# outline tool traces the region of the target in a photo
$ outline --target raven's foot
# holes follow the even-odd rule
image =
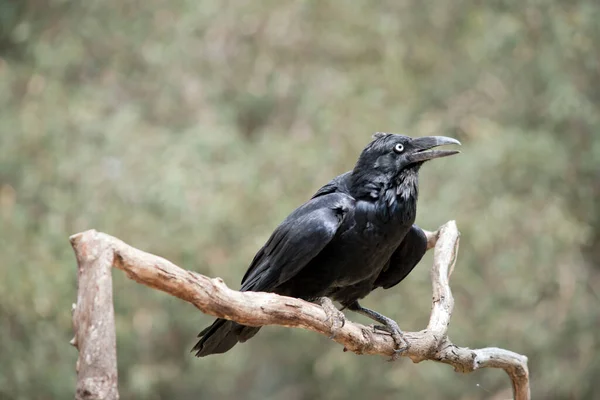
[[[317,302],[323,309],[326,315],[326,320],[330,325],[332,334],[329,339],[334,339],[338,332],[345,324],[345,317],[344,313],[338,310],[333,303],[328,297],[320,297]]]
[[[409,349],[410,345],[406,339],[404,334],[395,321],[390,320],[384,325],[374,325],[373,328],[375,332],[379,331],[383,331],[389,333],[392,337],[396,345],[396,350],[395,348],[394,353],[389,361],[394,361],[404,352]]]
[[[395,352],[390,361],[393,361],[397,359],[399,355],[406,351],[411,346],[405,338],[397,323],[393,320],[373,310],[363,307],[357,302],[357,301],[348,305],[349,309],[368,317],[373,320],[378,322],[383,325],[373,326],[374,331],[383,331],[389,333],[392,337],[396,345]]]

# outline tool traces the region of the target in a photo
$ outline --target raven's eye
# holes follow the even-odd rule
[[[394,146],[394,152],[399,153],[400,153],[404,150],[404,146],[402,144],[398,143]]]

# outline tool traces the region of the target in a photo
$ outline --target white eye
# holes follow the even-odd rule
[[[402,144],[398,143],[394,146],[394,152],[399,153],[400,153],[404,150],[404,146]]]

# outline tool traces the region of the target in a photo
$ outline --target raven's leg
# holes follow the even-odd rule
[[[320,305],[325,312],[326,316],[326,321],[330,324],[332,333],[330,339],[334,338],[339,330],[345,325],[345,317],[344,313],[338,310],[333,303],[332,300],[327,297],[319,297],[315,303]]]
[[[347,308],[382,324],[384,326],[374,326],[374,328],[385,331],[391,334],[392,338],[398,347],[395,351],[397,355],[407,350],[410,346],[403,333],[395,321],[379,313],[370,309],[363,307],[356,301],[347,306]]]

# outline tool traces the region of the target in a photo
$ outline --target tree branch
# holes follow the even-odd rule
[[[98,399],[115,400],[119,398],[117,386],[118,379],[117,374],[116,341],[111,274],[112,270],[113,253],[110,241],[89,240],[90,236],[86,234],[78,234],[70,238],[78,263],[78,289],[77,304],[72,307],[75,336],[70,343],[80,351],[76,367],[78,378],[75,399],[80,400],[93,400]]]
[[[78,258],[80,269],[97,267],[93,264],[82,264],[86,254],[93,252],[103,259],[112,260],[112,265],[126,273],[129,277],[137,282],[177,297],[190,303],[206,314],[235,321],[244,325],[254,326],[275,325],[307,329],[330,337],[333,333],[322,308],[314,304],[301,300],[269,293],[236,291],[228,288],[221,278],[212,279],[196,273],[182,269],[165,259],[136,249],[109,235],[91,230],[71,236],[71,241]],[[450,221],[435,232],[426,232],[428,239],[428,248],[435,247],[431,275],[433,290],[433,304],[429,323],[426,329],[418,332],[404,332],[411,347],[403,354],[416,363],[425,360],[432,360],[452,365],[456,371],[464,373],[487,367],[502,368],[507,372],[512,382],[515,400],[530,400],[529,377],[526,357],[510,351],[496,348],[487,348],[474,350],[455,346],[446,335],[454,304],[449,282],[456,260],[460,235],[454,221]],[[343,327],[336,331],[334,340],[356,354],[394,355],[395,343],[389,334],[374,331],[371,327],[347,321]],[[110,303],[110,297],[103,299]]]

